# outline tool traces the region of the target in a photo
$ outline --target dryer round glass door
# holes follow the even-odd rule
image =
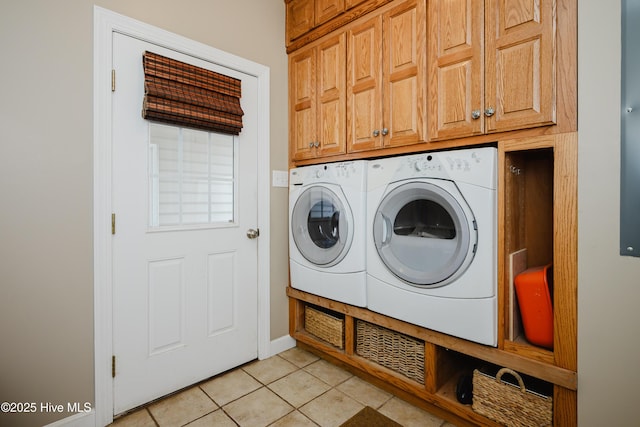
[[[414,181],[394,187],[382,200],[375,215],[373,223],[373,237],[378,254],[388,269],[395,275],[411,285],[422,287],[436,287],[448,284],[465,271],[473,259],[477,238],[477,232],[474,219],[468,206],[462,206],[458,201],[465,203],[456,186],[451,181],[442,181],[442,185],[419,181]],[[458,193],[458,199],[452,195]]]
[[[329,267],[341,261],[347,253],[352,239],[352,231],[350,226],[353,222],[352,214],[347,208],[347,204],[340,199],[336,193],[329,188],[317,185],[307,188],[298,198],[293,208],[291,218],[292,236],[298,250],[306,260],[315,265]]]

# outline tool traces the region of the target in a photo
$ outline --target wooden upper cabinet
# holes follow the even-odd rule
[[[287,40],[291,41],[303,35],[318,26],[328,21],[342,13],[345,9],[345,0],[290,0],[286,5],[286,24]]]
[[[417,143],[425,140],[426,96],[425,84],[426,50],[426,13],[424,0],[408,0],[382,14],[378,14],[360,24],[350,27],[347,34],[347,151],[352,152]]]
[[[382,17],[379,15],[351,28],[347,33],[347,143],[349,151],[361,151],[374,149],[382,146],[381,130],[382,122]]]
[[[368,0],[345,0],[345,10],[347,10],[358,5]]]
[[[318,132],[320,144],[320,149],[317,154],[323,156],[342,154],[346,153],[346,67],[345,63],[346,57],[346,35],[342,33],[325,41],[318,46],[318,77],[317,85],[318,106],[317,110],[318,118]]]
[[[319,44],[304,48],[289,57],[289,62],[290,154],[293,161],[345,153],[345,122],[346,118],[345,61],[346,54],[345,33],[330,38]]]
[[[315,26],[315,4],[314,0],[291,0],[286,5],[286,26],[287,40],[293,40],[310,31]]]
[[[487,120],[487,131],[492,132],[524,128],[556,123],[556,77],[555,73],[556,41],[556,21],[555,0],[488,0],[486,18],[486,97],[485,108],[493,107],[496,113]]]
[[[383,129],[388,129],[388,134],[383,139],[385,147],[401,146],[426,141],[426,44],[426,8],[424,0],[412,0],[405,2],[383,15]]]
[[[471,0],[430,0],[428,13],[430,46],[429,131],[430,139],[445,139],[540,126],[555,123],[556,112],[555,85],[555,0],[488,0],[484,3]]]
[[[337,16],[345,10],[345,0],[315,0],[315,25],[317,26],[322,24]]]
[[[431,139],[443,139],[484,133],[484,121],[481,117],[483,105],[484,85],[484,54],[483,35],[484,9],[481,2],[474,0],[429,0],[429,56],[430,60],[429,119],[429,133]]]
[[[315,157],[315,152],[314,144],[317,140],[316,135],[316,110],[317,106],[316,99],[316,74],[317,52],[316,48],[300,49],[296,54],[289,57],[289,135],[290,159],[299,160]]]

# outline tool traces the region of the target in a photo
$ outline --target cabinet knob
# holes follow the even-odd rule
[[[384,136],[388,135],[389,132],[387,128],[383,128],[382,131],[382,135]]]
[[[320,142],[318,141],[316,141],[313,143],[314,147],[318,148],[320,144]]]
[[[484,111],[486,117],[490,117],[494,115],[495,113],[495,109],[492,107],[487,107],[489,108],[485,109],[485,113]]]
[[[472,119],[476,120],[480,118],[481,114],[481,111],[477,109],[471,112],[471,115]]]
[[[374,137],[378,137],[380,135],[380,131],[376,129],[376,130],[373,131],[373,135]]]
[[[314,146],[314,142],[312,141],[313,142],[309,142],[309,148],[313,148]]]

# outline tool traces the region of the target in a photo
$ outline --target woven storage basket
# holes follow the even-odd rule
[[[425,349],[424,342],[405,335],[358,319],[356,325],[356,353],[363,357],[401,374],[424,385],[424,353]]]
[[[344,320],[331,314],[314,308],[310,306],[305,306],[305,330],[309,333],[341,349],[344,349]]]
[[[495,378],[477,370],[473,371],[473,402],[472,407],[474,411],[506,426],[521,427],[535,427],[552,425],[552,397],[546,397],[526,390],[523,380],[519,374],[509,368],[503,368],[497,373]],[[519,387],[500,381],[504,373],[512,375],[519,382]]]

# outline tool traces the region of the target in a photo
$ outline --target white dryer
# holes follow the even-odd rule
[[[366,306],[365,220],[366,200],[366,161],[360,160],[299,167],[290,170],[289,190],[289,222],[290,279],[292,287],[327,298],[362,307]]]
[[[367,305],[370,310],[434,330],[487,345],[497,346],[497,150],[491,146],[461,150],[426,153],[373,160],[368,163],[367,196]]]

